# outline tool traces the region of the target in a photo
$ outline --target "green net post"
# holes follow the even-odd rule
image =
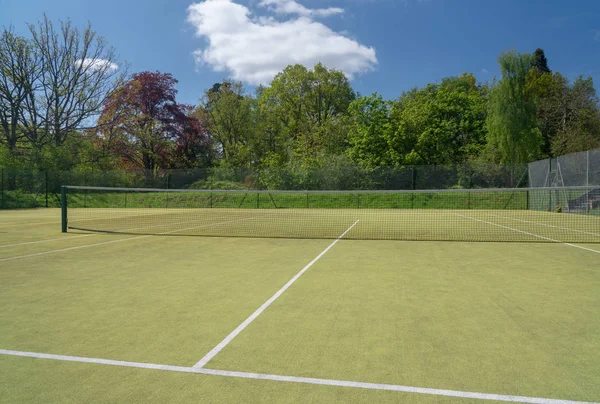
[[[65,233],[67,232],[67,187],[62,185],[61,190],[61,218],[62,232]]]

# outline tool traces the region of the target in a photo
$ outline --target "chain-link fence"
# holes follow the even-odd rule
[[[257,169],[235,168],[219,168],[149,171],[139,170],[77,171],[41,171],[0,168],[0,209],[9,209],[45,207],[60,207],[60,187],[64,185],[141,188],[259,190],[410,190],[464,188],[514,188],[527,186],[527,166],[471,165],[383,167],[370,168],[352,167],[324,168],[308,168],[294,167]]]
[[[600,186],[600,148],[588,151],[565,155],[555,158],[537,161],[529,164],[528,167],[529,187],[559,187],[582,186]]]

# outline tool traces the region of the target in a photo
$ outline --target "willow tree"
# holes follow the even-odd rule
[[[534,58],[529,54],[521,54],[515,51],[504,53],[499,57],[502,77],[492,88],[489,95],[488,113],[486,124],[488,131],[488,146],[494,150],[502,163],[511,164],[525,163],[539,157],[541,153],[542,135],[537,125],[535,96],[527,90],[527,76],[533,65]]]

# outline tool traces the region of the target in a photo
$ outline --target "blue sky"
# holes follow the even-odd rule
[[[148,70],[172,73],[179,81],[179,101],[195,104],[206,88],[226,77],[234,77],[248,84],[267,83],[275,72],[292,61],[310,65],[319,59],[350,74],[354,89],[364,94],[380,92],[387,98],[396,98],[405,90],[467,71],[475,73],[481,81],[489,81],[498,75],[497,58],[502,51],[514,49],[520,52],[533,52],[538,46],[545,50],[551,68],[573,78],[580,74],[592,76],[597,84],[600,80],[600,0],[306,0],[208,0],[195,2],[187,0],[107,0],[97,1],[75,0],[0,0],[0,25],[13,24],[18,32],[26,32],[25,22],[35,22],[45,11],[52,20],[70,18],[75,25],[82,27],[88,22],[116,48],[121,60],[129,62],[131,72]]]

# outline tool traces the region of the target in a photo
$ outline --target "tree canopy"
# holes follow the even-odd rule
[[[115,50],[89,25],[81,32],[68,21],[54,23],[44,16],[42,20],[29,26],[29,35],[17,35],[13,27],[5,27],[0,34],[0,166],[72,169],[142,168],[151,172],[165,168],[194,168],[207,167],[288,169],[292,172],[312,167],[360,166],[366,169],[388,166],[465,164],[476,160],[490,163],[521,164],[537,159],[600,147],[600,105],[591,77],[581,76],[572,81],[558,71],[551,71],[544,49],[537,49],[531,54],[512,51],[502,53],[498,59],[501,76],[490,83],[479,82],[473,74],[468,72],[403,92],[393,99],[385,99],[381,94],[357,95],[345,73],[318,63],[313,66],[291,65],[276,75],[270,85],[252,90],[235,80],[225,79],[199,94],[197,105],[184,105],[177,101],[177,79],[167,72],[140,72],[130,75],[116,56]]]

